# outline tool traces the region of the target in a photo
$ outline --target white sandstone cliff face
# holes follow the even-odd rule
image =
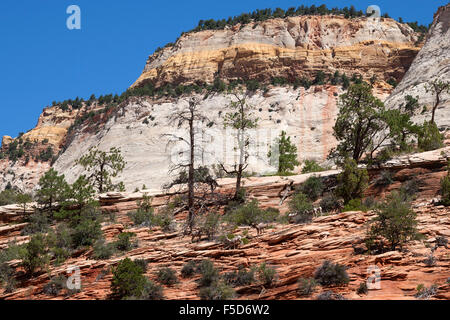
[[[69,182],[73,182],[79,174],[83,173],[82,167],[74,166],[75,161],[91,147],[96,146],[103,150],[107,150],[111,147],[119,147],[127,163],[125,170],[117,179],[125,183],[127,190],[131,191],[144,185],[149,189],[159,189],[173,178],[168,172],[171,166],[181,155],[177,152],[187,150],[184,143],[167,144],[169,138],[165,134],[187,135],[186,129],[178,130],[168,124],[168,118],[174,110],[187,107],[187,97],[173,102],[158,103],[143,99],[137,99],[127,105],[117,117],[112,117],[101,131],[96,134],[79,133],[54,165],[55,169],[64,174]],[[343,93],[335,86],[319,86],[308,89],[276,88],[271,89],[265,94],[259,91],[248,99],[249,104],[255,106],[254,115],[259,118],[259,128],[252,137],[253,150],[248,171],[261,174],[276,172],[276,167],[270,165],[267,158],[268,146],[272,144],[282,130],[285,130],[297,147],[299,160],[312,159],[324,162],[331,148],[337,144],[331,132],[338,112],[335,95]],[[208,123],[197,124],[205,133],[196,135],[203,148],[198,153],[197,165],[209,165],[220,162],[230,165],[234,164],[232,138],[223,127],[223,116],[230,110],[226,108],[232,97],[224,94],[216,94],[201,101],[201,109],[213,125],[208,129]],[[143,122],[147,118],[148,124]]]
[[[386,105],[393,108],[399,106],[403,103],[406,96],[410,95],[418,98],[420,104],[429,108],[434,104],[435,98],[430,92],[426,93],[425,86],[426,83],[435,79],[440,79],[446,81],[450,81],[450,4],[440,8],[436,14],[433,24],[429,31],[426,42],[400,83],[386,101]],[[436,121],[439,127],[450,127],[450,95],[446,94],[442,96],[441,102],[436,113]],[[430,112],[425,112],[427,113],[415,116],[414,120],[420,123],[430,119]]]

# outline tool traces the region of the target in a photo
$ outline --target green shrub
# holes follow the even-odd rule
[[[158,282],[159,282],[166,285],[172,285],[178,282],[178,279],[174,270],[168,267],[163,267],[165,268],[161,268],[157,273],[157,278]]]
[[[227,273],[223,276],[225,283],[234,287],[237,286],[242,286],[251,285],[255,280],[255,271],[253,268],[249,270],[248,270],[241,266],[238,270],[239,271],[235,271]]]
[[[436,285],[433,285],[427,288],[423,284],[419,284],[417,288],[417,292],[415,295],[416,298],[421,299],[428,299],[432,297],[437,294],[438,288]]]
[[[10,189],[5,189],[4,191],[0,192],[0,206],[3,206],[17,203],[17,195],[18,195],[17,191]]]
[[[305,194],[311,201],[315,201],[322,195],[324,188],[321,178],[316,176],[310,176],[301,186],[301,192]]]
[[[441,197],[442,195],[441,203],[446,206],[450,206],[450,175],[446,175],[448,176],[443,177],[440,182],[441,190],[440,188]]]
[[[143,271],[144,274],[147,270],[147,266],[148,264],[146,260],[144,259],[138,259],[134,260],[134,263],[140,267]]]
[[[321,172],[326,170],[326,169],[320,166],[316,161],[312,160],[305,160],[304,163],[304,165],[302,169],[302,174],[312,173],[317,172]]]
[[[133,248],[137,247],[137,243],[135,242],[132,243],[130,240],[135,237],[136,237],[136,233],[126,232],[125,232],[118,235],[118,239],[114,244],[116,248],[120,251],[128,251],[132,249]]]
[[[100,239],[95,242],[93,246],[93,258],[97,260],[104,260],[108,259],[114,254],[115,248],[114,244],[108,243],[106,243],[104,239]]]
[[[361,282],[357,290],[357,294],[361,295],[363,294],[367,294],[368,292],[368,288],[366,282]]]
[[[262,284],[270,287],[271,286],[273,285],[276,279],[276,270],[265,263],[263,263],[259,266],[258,271],[258,277]]]
[[[206,259],[207,260],[202,260],[199,264],[197,268],[197,272],[201,275],[201,277],[198,281],[199,286],[202,287],[207,287],[218,280],[219,278],[219,274],[218,270],[214,267],[214,265],[210,260]]]
[[[133,222],[135,226],[142,226],[151,227],[153,224],[154,214],[154,210],[152,206],[151,207],[152,198],[150,197],[146,194],[144,194],[143,199],[137,202],[137,203],[139,207],[137,211],[135,212],[130,212],[128,215],[129,217]]]
[[[163,288],[159,285],[153,282],[153,281],[148,280],[144,283],[144,287],[141,295],[141,299],[144,300],[162,300],[164,297],[163,292]]]
[[[368,238],[373,239],[381,237],[387,240],[390,246],[391,250],[395,250],[399,246],[402,248],[404,244],[411,240],[418,238],[416,215],[416,213],[411,209],[410,204],[399,192],[394,192],[389,195],[384,203],[380,204],[376,210],[376,217],[370,222],[371,226],[368,233]]]
[[[400,189],[400,191],[401,193],[410,196],[408,197],[413,197],[419,190],[420,186],[420,182],[415,178],[414,178],[403,183]]]
[[[290,213],[293,214],[297,214],[293,218],[294,223],[307,223],[312,221],[313,213],[312,215],[313,206],[311,202],[307,196],[300,192],[295,194],[289,203]]]
[[[369,209],[363,204],[361,199],[352,199],[344,206],[343,211],[343,212],[354,211],[361,211],[365,212]]]
[[[317,283],[315,279],[313,278],[300,278],[298,282],[298,291],[299,295],[304,296],[310,296],[314,291],[317,285]]]
[[[252,201],[244,205],[240,206],[236,208],[225,216],[225,220],[226,220],[238,226],[243,225],[249,225],[249,226],[263,222],[266,223],[275,221],[278,217],[279,211],[271,209],[267,210],[263,210],[258,207],[258,202],[255,198]]]
[[[336,195],[341,196],[346,204],[351,200],[363,197],[363,193],[367,187],[369,178],[367,170],[358,168],[356,161],[352,159],[347,158],[344,162],[342,166],[342,171],[337,177],[338,185],[336,191]]]
[[[206,287],[202,287],[199,294],[201,299],[204,300],[229,300],[234,298],[235,294],[234,290],[231,287],[220,281],[211,284],[210,286]]]
[[[327,195],[320,201],[320,204],[319,204],[323,211],[326,212],[336,211],[340,209],[341,209],[341,204],[339,200],[335,195],[336,194],[332,193]]]
[[[72,244],[74,248],[85,246],[91,246],[97,240],[101,238],[102,234],[100,222],[90,217],[82,217],[72,233]]]
[[[138,298],[142,297],[144,293],[144,289],[148,281],[143,275],[143,271],[141,267],[136,264],[128,258],[120,261],[117,267],[113,268],[113,278],[111,282],[111,294],[113,298],[118,299],[122,299],[128,297],[134,297]]]
[[[47,214],[39,210],[36,210],[33,214],[29,216],[27,220],[28,223],[21,232],[22,235],[30,235],[38,233],[45,233],[49,231],[50,225],[50,220]]]
[[[425,121],[421,129],[418,138],[418,147],[425,151],[429,151],[441,148],[444,146],[443,141],[443,137],[435,123]]]
[[[206,236],[207,236],[209,240],[213,238],[217,232],[220,222],[220,215],[214,212],[209,212],[204,218],[204,220],[201,226],[201,229]]]
[[[24,250],[21,252],[22,260],[22,266],[28,274],[32,274],[38,269],[42,269],[47,265],[48,261],[48,257],[46,248],[45,237],[41,234],[37,234],[32,236],[29,242],[24,246]]]
[[[194,261],[190,261],[186,263],[185,263],[182,268],[181,271],[181,276],[184,278],[188,278],[194,275],[196,270],[196,262]]]
[[[337,263],[336,264],[328,260],[326,260],[321,266],[317,268],[315,272],[314,277],[320,285],[324,286],[343,285],[348,283],[349,279],[348,275],[346,271],[346,267]]]
[[[60,275],[62,276],[55,277],[50,280],[43,288],[43,292],[48,295],[57,296],[59,295],[60,291],[66,288],[66,283],[67,279],[64,276]]]
[[[392,173],[390,171],[384,170],[380,173],[380,174],[379,178],[376,181],[376,185],[379,186],[387,186],[393,183],[394,182]]]
[[[2,287],[5,289],[5,293],[10,293],[14,291],[17,283],[14,275],[15,271],[15,270],[6,263],[4,262],[0,262],[0,287]]]

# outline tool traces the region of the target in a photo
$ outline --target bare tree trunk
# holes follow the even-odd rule
[[[195,159],[194,158],[195,154],[194,151],[195,147],[194,130],[194,110],[192,107],[190,110],[191,116],[189,120],[190,140],[190,159],[188,177],[188,208],[189,212],[188,221],[188,225],[191,232],[193,227],[194,209],[194,163]]]

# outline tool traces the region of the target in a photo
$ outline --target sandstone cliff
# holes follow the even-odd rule
[[[268,80],[272,77],[298,78],[304,76],[312,79],[318,70],[333,73],[337,70],[346,74],[361,73],[367,80],[374,75],[380,80],[387,80],[393,78],[400,80],[416,55],[420,48],[415,44],[419,36],[407,25],[401,24],[391,19],[382,18],[380,23],[367,18],[347,19],[341,16],[302,16],[283,19],[273,19],[263,22],[256,22],[222,30],[212,30],[184,34],[173,47],[168,47],[150,56],[143,73],[133,85],[137,87],[148,80],[158,86],[165,83],[190,83],[198,80],[212,82],[216,76],[225,79],[251,79]]]
[[[431,92],[427,92],[425,88],[425,84],[430,81],[437,79],[448,81],[450,78],[450,3],[448,5],[441,7],[435,15],[433,23],[428,33],[426,42],[402,80],[392,93],[385,103],[392,108],[397,107],[404,103],[404,98],[408,95],[418,98],[420,104],[429,108],[434,104],[435,98]],[[443,94],[437,113],[436,121],[439,126],[449,127],[450,123],[450,94]],[[415,117],[415,121],[422,122],[426,119],[430,120],[430,114],[427,112]]]

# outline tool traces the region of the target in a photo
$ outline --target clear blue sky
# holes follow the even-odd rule
[[[370,5],[375,4],[381,8],[382,13],[387,12],[394,18],[402,17],[406,21],[418,21],[422,24],[429,24],[437,8],[449,2],[445,0],[420,0],[326,1],[262,0],[226,0],[222,1],[202,0],[181,1],[167,0],[163,1],[145,0],[39,0],[0,0],[0,137],[4,135],[17,136],[19,132],[25,132],[35,126],[42,109],[54,100],[58,101],[79,96],[87,99],[93,92],[97,95],[123,92],[140,74],[149,55],[158,47],[175,40],[182,32],[194,28],[200,19],[219,19],[258,9],[279,7],[286,9],[292,6],[325,4],[329,7],[341,7],[353,5],[359,10],[364,10]],[[81,8],[81,30],[67,30],[66,25],[66,8],[73,3]]]

